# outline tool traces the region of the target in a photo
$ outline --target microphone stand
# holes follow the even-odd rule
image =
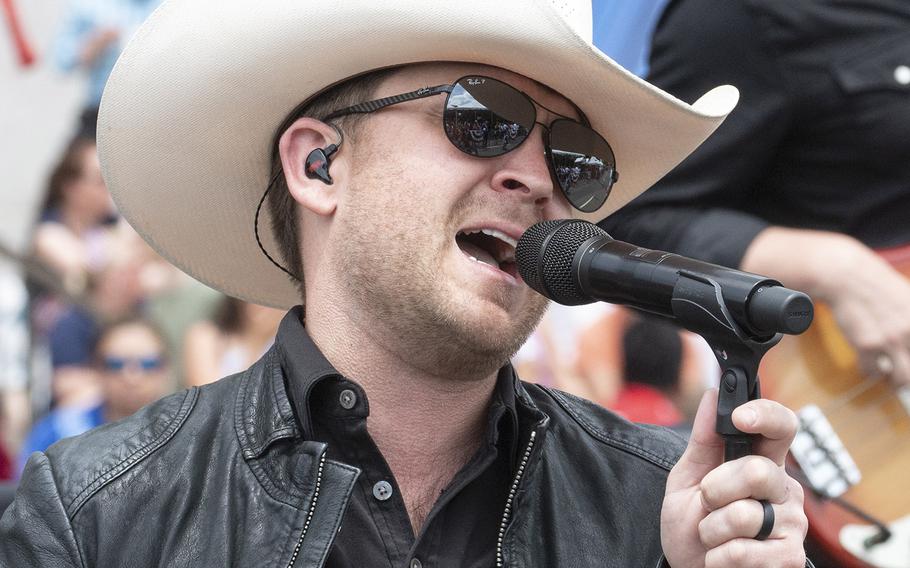
[[[751,333],[736,323],[723,298],[721,286],[713,279],[697,274],[681,271],[672,295],[671,304],[674,315],[687,329],[702,336],[712,349],[722,370],[717,409],[716,432],[724,438],[724,461],[731,461],[751,454],[754,435],[742,432],[733,425],[732,414],[736,408],[747,402],[761,397],[758,370],[762,357],[783,338],[783,334],[777,333],[770,336],[759,336]]]

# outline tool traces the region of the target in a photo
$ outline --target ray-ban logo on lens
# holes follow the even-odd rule
[[[486,81],[482,78],[467,78],[467,83],[472,86],[480,85],[484,83]]]

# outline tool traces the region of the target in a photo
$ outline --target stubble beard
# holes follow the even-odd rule
[[[518,350],[537,326],[547,307],[549,301],[536,295],[517,319],[506,329],[490,329],[474,310],[465,310],[446,288],[445,276],[435,269],[444,256],[448,234],[426,236],[426,227],[447,227],[445,220],[427,219],[427,212],[403,212],[385,217],[383,207],[356,199],[348,203],[349,212],[339,222],[344,241],[334,248],[343,253],[333,256],[334,269],[345,289],[346,297],[354,299],[363,324],[373,330],[373,339],[388,350],[395,350],[411,364],[431,374],[465,380],[481,380],[497,370]],[[374,182],[367,187],[351,188],[354,195],[364,196],[364,192],[393,191],[379,186]],[[492,298],[493,303],[504,305],[508,300],[505,293],[499,298]],[[399,176],[397,184],[406,183]],[[428,242],[417,242],[424,237]]]

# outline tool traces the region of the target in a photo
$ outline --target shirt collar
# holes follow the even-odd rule
[[[304,312],[302,306],[296,306],[287,313],[279,325],[275,341],[288,394],[291,400],[295,415],[306,437],[311,437],[313,432],[310,408],[310,399],[315,386],[329,378],[341,378],[340,374],[325,357],[310,337],[303,325]]]
[[[275,346],[280,356],[281,366],[296,417],[307,438],[313,434],[312,415],[314,411],[331,413],[344,412],[348,417],[355,416],[365,418],[369,415],[369,406],[366,393],[357,383],[342,376],[327,359],[310,337],[303,324],[304,310],[300,305],[291,309],[280,323],[276,337]],[[510,443],[516,442],[519,425],[516,395],[518,379],[510,363],[499,370],[489,413],[490,422],[487,428],[487,441],[492,444],[499,443],[501,436],[508,430]],[[352,390],[354,403],[351,408],[341,409],[340,402],[342,395],[351,400],[347,390]]]

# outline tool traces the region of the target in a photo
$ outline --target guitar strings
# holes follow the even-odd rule
[[[842,395],[833,399],[824,407],[819,407],[823,416],[829,417],[834,415],[843,408],[884,380],[882,375],[877,377],[867,378],[850,389]],[[880,398],[886,398],[889,393],[885,392]],[[817,418],[807,424],[810,426],[819,418]]]
[[[847,405],[873,388],[884,380],[885,376],[879,376],[866,379],[853,387],[843,395],[835,399],[830,403],[824,407],[818,407],[821,412],[821,417],[808,421],[803,418],[800,419],[800,427],[805,431],[811,433],[811,429],[814,424],[823,418],[830,421],[835,415]],[[886,402],[898,393],[892,393],[890,388],[886,388],[876,397],[869,404],[873,406],[879,405]]]

